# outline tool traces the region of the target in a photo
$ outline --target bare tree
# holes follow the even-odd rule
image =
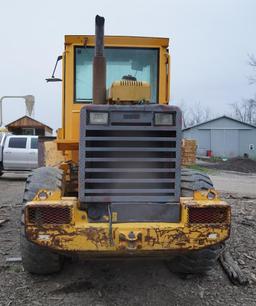
[[[237,119],[244,122],[251,124],[256,125],[256,95],[255,98],[251,99],[247,99],[240,102],[235,103],[231,104],[232,111],[232,116]],[[247,56],[249,59],[248,64],[253,68],[254,72],[254,75],[250,76],[249,79],[249,84],[256,84],[256,57],[252,54]]]
[[[211,114],[209,107],[206,107],[202,106],[200,102],[194,103],[189,107],[187,105],[183,100],[179,105],[179,106],[182,111],[183,127],[185,128],[204,122],[208,120],[212,117]]]
[[[256,100],[254,99],[250,99],[246,100],[241,101],[243,102],[235,103],[231,104],[231,105],[233,112],[233,117],[243,122],[245,122],[251,124],[256,125]]]
[[[247,56],[249,57],[249,59],[248,63],[255,71],[256,74],[256,57],[252,54]],[[249,79],[249,83],[251,84],[255,84],[256,82],[256,77],[254,76],[250,76]]]
[[[182,100],[178,105],[182,112],[182,122],[183,128],[187,128],[188,127],[188,123],[187,121],[189,110],[185,102]]]
[[[192,126],[206,121],[210,119],[210,111],[209,107],[203,107],[200,102],[196,102],[190,109],[190,115],[188,119],[188,122],[189,126]]]

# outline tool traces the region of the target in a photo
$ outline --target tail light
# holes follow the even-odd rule
[[[229,207],[189,207],[188,210],[188,222],[191,223],[201,224],[206,223],[215,224],[224,223],[228,223],[229,219],[229,211],[230,213]]]
[[[35,205],[37,206],[29,207],[27,209],[27,218],[28,222],[34,224],[38,225],[47,224],[67,224],[71,223],[72,217],[71,207],[67,206],[57,205],[52,206],[46,205]]]

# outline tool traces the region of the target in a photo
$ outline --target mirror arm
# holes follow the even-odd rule
[[[58,57],[55,64],[52,74],[51,78],[47,78],[46,81],[49,82],[62,81],[61,79],[57,78],[55,78],[55,74],[57,66],[59,61],[62,60],[63,57],[62,56],[58,56]]]
[[[58,57],[55,64],[52,75],[52,78],[55,78],[55,72],[59,61],[62,60],[62,56],[58,56]]]

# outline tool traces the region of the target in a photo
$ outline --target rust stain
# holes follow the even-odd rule
[[[74,235],[76,234],[73,232],[68,232],[68,231],[64,229],[59,227],[56,232],[56,227],[46,227],[42,225],[37,225],[37,227],[30,228],[28,227],[26,231],[27,238],[30,240],[36,241],[38,239],[38,235],[49,235],[49,239],[44,241],[40,241],[40,242],[43,246],[47,246],[56,248],[63,248],[64,244],[69,241],[73,240]]]
[[[226,233],[226,239],[229,235],[229,224],[200,224],[196,225],[187,225],[186,227],[172,228],[151,228],[145,229],[144,239],[138,235],[135,245],[129,245],[120,241],[116,246],[116,249],[122,250],[129,249],[151,248],[152,249],[192,249],[196,246],[214,244],[214,241],[209,241],[208,236],[210,232]],[[67,249],[69,242],[72,243],[76,237],[80,236],[80,238],[85,239],[93,245],[87,247],[90,249],[110,249],[109,235],[108,230],[104,228],[97,228],[93,227],[85,228],[74,228],[70,226],[61,227],[37,225],[37,227],[28,226],[26,229],[26,234],[28,239],[50,248],[55,249],[63,250]],[[114,227],[113,232],[113,240],[115,241],[119,240],[120,229]],[[42,240],[38,237],[41,235],[48,235],[49,239]],[[80,250],[79,245],[75,249]]]
[[[63,248],[63,247],[68,241],[72,241],[74,237],[79,236],[77,235],[85,236],[87,240],[93,243],[97,248],[102,247],[109,247],[109,239],[107,234],[103,228],[98,229],[98,228],[91,227],[86,229],[82,229],[75,231],[70,232],[62,228],[58,228],[57,233],[55,227],[51,228],[42,226],[36,226],[38,227],[28,228],[26,232],[29,240],[37,240],[39,234],[46,234],[50,236],[50,240],[42,241],[41,243],[46,246],[51,246],[59,248]],[[113,231],[114,236],[116,231]]]
[[[198,244],[202,244],[202,240],[204,243],[208,238],[209,230],[212,231],[216,230],[227,231],[230,227],[226,224],[216,224],[207,226],[205,225],[200,225],[188,227],[189,228],[188,232],[184,233],[184,228],[178,228],[171,230],[161,230],[158,228],[151,229],[147,229],[147,233],[145,237],[145,241],[149,247],[153,247],[159,245],[163,248],[170,248],[173,244],[180,247],[188,245],[191,243],[191,234],[196,234],[195,240]]]
[[[153,247],[156,245],[161,245],[162,248],[168,248],[173,244],[182,245],[190,242],[190,240],[187,236],[181,229],[169,230],[161,230],[157,228],[155,228],[151,230],[149,229],[147,230],[147,234],[145,237],[145,241],[149,246]]]
[[[91,241],[98,249],[99,245],[101,247],[108,247],[109,245],[109,240],[108,236],[103,228],[97,229],[98,228],[89,227],[89,228],[84,230],[84,233],[89,241]]]

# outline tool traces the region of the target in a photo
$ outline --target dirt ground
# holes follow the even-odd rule
[[[142,260],[109,262],[104,261],[75,263],[67,263],[61,273],[50,276],[34,276],[24,272],[21,263],[7,263],[8,258],[20,256],[19,247],[19,222],[22,196],[24,183],[24,176],[14,177],[4,175],[0,180],[0,219],[10,220],[0,226],[0,305],[95,305],[99,306],[106,305],[237,305],[256,305],[256,199],[247,195],[225,193],[224,197],[231,203],[233,211],[233,221],[232,236],[228,244],[233,257],[237,260],[244,273],[249,279],[249,284],[245,286],[233,286],[219,265],[205,277],[190,277],[185,280],[170,272],[163,261]]]
[[[243,158],[237,157],[239,158],[233,158],[229,159],[226,161],[212,162],[205,164],[205,167],[215,169],[225,170],[238,172],[247,173],[256,173],[256,160],[254,160],[247,158]]]
[[[208,173],[213,182],[214,185],[217,190],[222,192],[226,192],[239,194],[240,198],[241,197],[245,195],[251,197],[256,198],[256,174],[250,173],[245,174],[245,173],[232,172],[228,171],[221,171],[217,170],[210,173]]]

